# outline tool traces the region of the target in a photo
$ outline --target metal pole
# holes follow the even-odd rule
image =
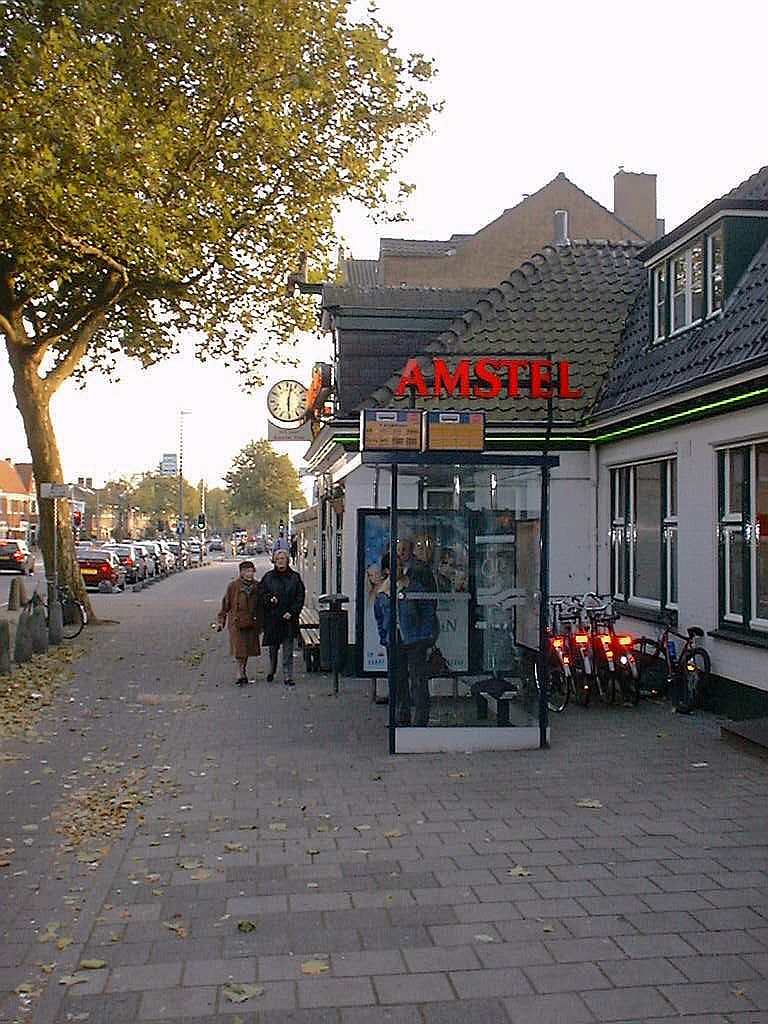
[[[398,666],[397,637],[397,569],[398,483],[398,466],[393,462],[390,466],[390,536],[389,541],[390,567],[389,604],[388,663],[389,713],[389,754],[395,754],[396,725],[397,675]]]
[[[179,415],[179,447],[178,470],[178,511],[177,536],[179,544],[179,562],[181,567],[181,544],[183,520],[183,414],[181,409]]]
[[[53,498],[53,580],[48,582],[48,633],[49,643],[56,645],[61,642],[63,630],[63,611],[58,596],[58,499]]]
[[[540,684],[539,699],[539,716],[540,750],[549,747],[547,739],[548,715],[547,693],[548,685],[548,637],[547,633],[549,593],[549,493],[550,471],[546,461],[541,470],[541,520],[540,555],[540,576],[539,589],[540,595],[538,672]]]

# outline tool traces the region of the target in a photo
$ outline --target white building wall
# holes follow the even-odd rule
[[[717,447],[768,437],[768,418],[765,407],[731,413],[670,430],[600,447],[598,492],[599,512],[600,589],[607,593],[610,586],[609,540],[610,532],[610,468],[624,464],[676,456],[678,480],[678,622],[681,633],[690,625],[700,625],[706,633],[718,627],[718,534]],[[768,658],[765,650],[706,635],[703,643],[711,655],[713,673],[764,690],[768,690]],[[621,625],[638,634],[653,635],[653,627],[647,623],[627,618]]]

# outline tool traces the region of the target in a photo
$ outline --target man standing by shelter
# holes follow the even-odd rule
[[[289,567],[289,552],[283,548],[273,554],[274,568],[265,574],[259,585],[259,592],[264,615],[264,644],[270,648],[270,670],[267,676],[267,682],[273,681],[277,670],[278,651],[282,646],[283,683],[287,686],[293,686],[292,669],[294,642],[299,630],[299,616],[305,601],[305,588],[300,575]]]

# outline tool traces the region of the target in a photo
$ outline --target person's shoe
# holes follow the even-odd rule
[[[246,676],[242,676],[236,680],[236,685],[241,686],[247,685],[248,683],[248,679]]]
[[[399,711],[396,715],[396,725],[405,727],[411,725],[411,717],[407,712]]]
[[[266,679],[267,682],[272,682],[274,679],[274,674],[275,673],[271,672],[267,674]]]
[[[288,687],[293,687],[295,684],[293,680],[289,678],[284,680],[284,685]]]

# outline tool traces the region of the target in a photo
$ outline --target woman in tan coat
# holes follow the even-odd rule
[[[263,618],[257,582],[254,577],[255,567],[253,562],[245,561],[239,565],[239,577],[228,585],[218,616],[218,629],[222,630],[228,624],[230,644],[230,653],[237,662],[239,673],[236,685],[247,685],[250,681],[245,673],[248,657],[260,654],[259,635],[263,627]]]

